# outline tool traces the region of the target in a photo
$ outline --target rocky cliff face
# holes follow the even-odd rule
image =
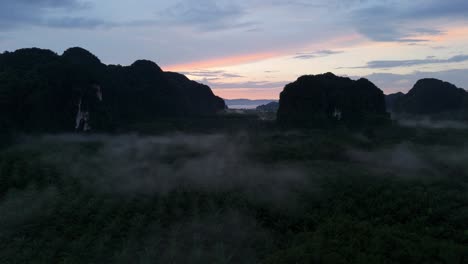
[[[158,65],[150,61],[140,60],[128,66],[105,65],[95,56],[82,48],[72,48],[64,52],[61,56],[51,51],[34,48],[0,54],[0,125],[4,128],[26,131],[60,131],[102,129],[124,126],[131,123],[146,122],[159,118],[213,115],[225,109],[224,101],[212,93],[209,87],[189,80],[183,75],[163,72]]]
[[[458,88],[454,85],[450,83],[435,79],[423,79],[418,81],[410,91],[405,95],[398,98],[394,104],[394,108],[395,112],[400,113],[416,115],[435,115],[445,113],[451,113],[460,112],[468,109],[466,103],[468,98],[468,94],[464,89]]]
[[[277,117],[278,121],[285,124],[293,124],[299,126],[318,126],[342,123],[350,125],[369,124],[388,119],[388,114],[386,113],[385,98],[383,92],[372,83],[366,79],[362,79],[355,81],[348,78],[338,77],[331,73],[317,75],[309,75],[300,77],[297,81],[287,85],[280,96],[280,104]]]

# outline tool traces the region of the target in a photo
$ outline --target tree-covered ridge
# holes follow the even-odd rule
[[[294,83],[287,84],[280,96],[280,104],[278,112],[278,120],[283,123],[309,125],[325,125],[338,122],[353,125],[388,119],[388,115],[386,111],[385,97],[382,91],[367,79],[360,79],[356,81],[343,77],[336,76],[332,73],[317,75],[308,75],[300,77]]]
[[[0,126],[7,129],[25,131],[70,131],[74,129],[86,130],[86,126],[97,130],[123,127],[129,124],[149,121],[157,118],[203,116],[213,115],[226,108],[223,100],[212,93],[210,88],[181,76],[175,81],[175,74],[164,73],[158,65],[150,61],[140,60],[129,66],[105,65],[96,56],[81,48],[72,48],[59,55],[49,50],[30,48],[0,54]]]
[[[445,113],[455,113],[465,111],[468,109],[468,93],[463,89],[457,87],[451,83],[436,79],[422,79],[417,82],[409,92],[405,95],[401,94],[393,99],[393,110],[398,113],[402,113],[418,115],[431,115]]]

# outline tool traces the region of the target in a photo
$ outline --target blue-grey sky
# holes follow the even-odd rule
[[[302,74],[313,74],[331,71],[341,75],[356,77],[366,76],[386,92],[407,91],[418,78],[435,77],[450,81],[463,88],[468,88],[468,1],[464,0],[327,0],[239,0],[235,1],[219,0],[140,0],[134,1],[110,0],[0,0],[0,51],[29,47],[49,48],[61,54],[67,47],[80,46],[90,50],[105,63],[125,65],[142,58],[153,60],[164,69],[183,72],[192,78],[210,85],[217,94],[229,98],[239,97],[252,98],[277,98],[284,84],[293,81]]]

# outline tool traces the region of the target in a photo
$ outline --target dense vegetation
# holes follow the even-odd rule
[[[272,123],[234,115],[213,120],[193,119],[191,125],[181,126],[187,122],[147,123],[144,135],[52,135],[24,137],[2,149],[0,159],[0,263],[466,263],[468,259],[468,152],[467,146],[468,130],[392,127],[362,131],[351,131],[347,129],[319,130],[281,130]],[[231,124],[230,128],[224,128],[223,122]],[[153,131],[173,131],[167,134]],[[174,134],[175,126],[180,133]]]

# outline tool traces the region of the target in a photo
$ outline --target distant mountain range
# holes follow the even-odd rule
[[[261,112],[277,112],[278,122],[285,124],[305,125],[346,123],[351,124],[368,124],[388,120],[388,112],[413,115],[438,115],[468,119],[468,93],[452,84],[436,79],[420,79],[407,94],[399,93],[385,96],[381,90],[367,79],[354,80],[329,73],[303,76],[286,86],[280,96],[282,100],[264,99],[260,100],[240,99],[223,99],[214,95],[210,87],[191,80],[179,73],[165,72],[154,62],[140,59],[129,66],[103,64],[97,57],[86,50],[77,47],[68,49],[61,56],[49,50],[34,48],[0,53],[0,131],[25,132],[57,132],[97,130],[106,131],[128,127],[143,123],[152,122],[157,119],[213,116],[227,109],[256,109]]]
[[[265,105],[272,102],[278,102],[278,100],[270,99],[251,100],[249,99],[226,99],[224,100],[229,109],[254,109],[259,106],[261,105]]]

